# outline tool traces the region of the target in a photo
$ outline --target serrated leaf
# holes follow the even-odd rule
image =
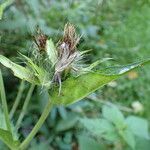
[[[52,62],[53,66],[54,66],[57,60],[57,52],[56,47],[55,47],[53,42],[52,39],[48,39],[50,40],[47,40],[46,45],[46,51],[50,61]]]
[[[93,119],[83,118],[85,119],[80,119],[80,122],[86,130],[88,130],[89,133],[93,136],[97,138],[103,138],[110,141],[114,141],[113,142],[117,140],[119,137],[116,131],[114,125],[113,127],[112,123],[107,120],[103,119],[95,118],[97,119]]]
[[[109,105],[111,106],[105,105],[104,105],[102,109],[102,113],[103,117],[112,122],[116,127],[120,129],[123,128],[124,128],[125,124],[124,116],[123,115],[121,111],[114,105]]]
[[[13,62],[4,56],[2,55],[0,55],[0,63],[4,65],[6,67],[12,70],[14,74],[14,76],[15,76],[23,80],[25,80],[31,83],[35,84],[39,84],[38,80],[37,80],[36,76],[34,76],[32,72],[27,68],[21,66]]]
[[[147,120],[137,117],[133,116],[130,116],[126,118],[126,122],[130,128],[133,134],[139,137],[147,139],[150,139],[150,137],[148,129],[149,127],[148,128],[148,124]]]
[[[0,140],[4,142],[10,149],[15,150],[16,150],[19,145],[19,141],[15,141],[12,136],[11,133],[6,130],[0,129]]]
[[[87,96],[93,92],[107,84],[112,81],[122,76],[126,73],[149,62],[150,62],[150,60],[146,60],[148,61],[144,61],[137,63],[131,64],[121,67],[114,67],[109,69],[112,71],[109,71],[108,67],[107,69],[95,72],[91,72],[81,75],[78,77],[71,77],[66,80],[62,83],[62,86],[60,96],[58,93],[58,87],[56,87],[54,88],[52,93],[50,93],[50,95],[52,99],[54,104],[59,105],[66,105],[77,102],[78,101]]]

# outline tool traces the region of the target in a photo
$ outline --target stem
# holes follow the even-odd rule
[[[53,105],[52,104],[51,100],[48,100],[48,101],[41,116],[36,124],[30,133],[27,137],[21,144],[19,148],[19,150],[24,150],[29,144],[38,131],[41,127],[45,121],[48,116]]]
[[[0,69],[0,89],[1,87],[0,91],[2,103],[2,107],[4,112],[6,124],[7,128],[12,135],[11,126],[10,120],[9,116],[7,104],[5,90],[3,80],[2,74]]]
[[[10,118],[12,118],[20,102],[24,88],[25,88],[25,82],[26,81],[22,80],[19,87],[18,93],[13,106],[10,112]]]
[[[29,90],[26,98],[21,112],[16,124],[16,129],[18,129],[22,121],[27,109],[27,107],[31,98],[35,85],[32,84]]]

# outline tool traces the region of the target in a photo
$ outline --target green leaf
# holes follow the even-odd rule
[[[148,124],[147,120],[137,117],[133,116],[129,116],[128,118],[127,116],[126,122],[130,128],[133,134],[134,134],[139,137],[147,139],[150,139],[149,133],[148,130],[149,126],[148,128]]]
[[[125,122],[124,117],[121,111],[114,105],[109,105],[111,106],[105,105],[104,105],[102,109],[102,113],[104,118],[108,119],[110,121],[114,124],[115,124],[115,126],[119,129],[121,129],[125,127]]]
[[[121,132],[120,133],[120,134],[127,144],[133,149],[135,149],[136,144],[134,135],[131,131],[130,129],[127,129]]]
[[[146,59],[148,60],[141,61],[134,63],[126,65],[118,66],[114,66],[108,67],[99,71],[99,73],[101,73],[107,75],[122,75],[136,68],[141,67],[149,63],[150,63],[150,59]]]
[[[40,84],[43,86],[49,87],[50,85],[50,81],[48,77],[49,77],[49,75],[47,71],[42,68],[38,66],[28,57],[20,53],[19,54],[27,61],[26,64],[27,62],[27,67],[29,67],[33,73],[38,79]]]
[[[6,125],[4,113],[2,111],[0,107],[0,129],[7,130],[7,126]],[[18,135],[16,130],[12,122],[11,121],[11,125],[12,135],[14,140],[18,140]]]
[[[150,146],[150,140],[147,140],[144,138],[145,139],[141,138],[136,138],[136,150],[149,150]]]
[[[79,150],[106,150],[106,147],[102,144],[97,142],[91,138],[90,138],[86,136],[85,136],[81,135],[83,136],[78,136],[79,146]]]
[[[0,129],[0,140],[4,142],[10,149],[15,150],[16,150],[19,145],[19,142],[14,140],[11,134],[11,133],[6,130]]]
[[[45,150],[43,149],[48,150],[50,149],[48,142],[46,141],[39,142],[35,140],[34,139],[31,143],[31,145],[28,150]]]
[[[100,64],[106,61],[111,60],[113,59],[111,58],[103,58],[102,60],[98,60],[90,65],[90,66],[84,69],[89,70],[91,70],[96,67]]]
[[[26,68],[14,63],[4,56],[2,55],[0,55],[0,63],[2,63],[5,67],[10,68],[13,72],[15,76],[23,80],[26,80],[31,83],[35,84],[39,84],[39,82],[34,74],[27,68]]]
[[[5,8],[10,5],[13,1],[14,0],[8,0],[4,2],[5,3],[0,4],[0,21],[2,19],[3,13]]]
[[[91,72],[81,75],[77,77],[71,77],[66,80],[62,83],[62,86],[60,96],[58,93],[58,87],[53,88],[53,92],[51,93],[50,94],[54,104],[59,105],[66,105],[77,102],[78,101],[87,96],[93,92],[107,84],[113,80],[117,79],[122,76],[126,73],[149,62],[150,62],[150,60],[146,60],[148,61],[143,61],[141,62],[128,65],[121,67],[114,67],[109,69],[112,71],[109,71],[108,67],[107,69],[95,72]]]
[[[115,128],[112,124],[112,123],[107,120],[103,119],[98,119],[100,118],[95,119],[91,119],[85,118],[84,119],[80,119],[80,122],[88,132],[90,132],[91,135],[97,138],[104,138],[106,140],[113,141],[111,142],[117,141],[119,137],[117,132],[116,132]]]
[[[78,119],[78,118],[75,114],[71,113],[68,114],[66,119],[62,119],[58,121],[56,128],[56,131],[59,132],[67,130],[73,128],[76,123],[77,123]]]
[[[55,47],[53,42],[52,39],[49,39],[48,41],[47,39],[46,48],[47,51],[46,51],[50,61],[51,61],[54,66],[56,62],[58,57],[57,54],[57,52],[56,47]]]

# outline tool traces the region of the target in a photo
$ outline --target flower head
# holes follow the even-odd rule
[[[79,51],[77,51],[77,45],[79,42],[80,38],[76,33],[75,27],[71,24],[69,23],[65,25],[64,30],[64,34],[62,40],[61,39],[58,43],[57,49],[58,53],[58,57],[57,61],[55,65],[55,68],[54,81],[59,82],[61,88],[61,77],[63,73],[64,72],[70,70],[76,70],[78,69],[74,67],[73,63],[76,62],[77,58],[79,61],[79,57],[81,57],[81,55]]]

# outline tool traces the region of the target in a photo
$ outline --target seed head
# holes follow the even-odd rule
[[[55,68],[54,81],[58,82],[60,85],[60,90],[61,88],[61,81],[62,73],[66,71],[67,70],[75,69],[72,64],[73,64],[80,55],[80,54],[77,50],[77,45],[79,42],[79,37],[76,33],[75,27],[72,24],[68,23],[67,23],[64,28],[64,34],[62,40],[61,39],[58,43],[57,49],[58,53],[58,59],[56,63]]]
[[[47,36],[43,34],[39,28],[37,30],[37,36],[34,37],[34,39],[35,43],[38,48],[39,52],[47,51],[46,50],[46,46]]]

